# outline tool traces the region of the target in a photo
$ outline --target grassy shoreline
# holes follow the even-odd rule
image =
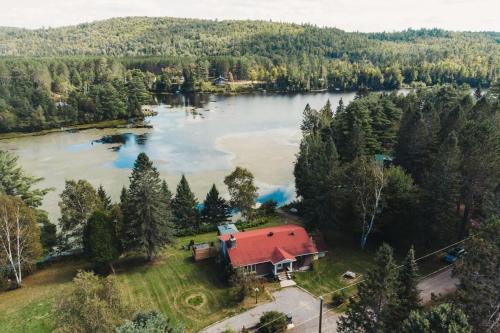
[[[92,129],[122,128],[125,128],[129,121],[122,119],[118,119],[116,120],[109,120],[100,122],[84,124],[77,125],[73,125],[68,127],[60,128],[55,128],[32,132],[18,132],[0,133],[0,140],[12,139],[17,138],[35,136],[39,136],[53,133],[62,132],[74,131]]]

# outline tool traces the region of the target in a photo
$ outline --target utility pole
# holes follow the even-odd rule
[[[324,297],[320,296],[320,304],[319,321],[319,331],[317,332],[321,333],[322,331],[322,312],[323,302],[323,298]]]

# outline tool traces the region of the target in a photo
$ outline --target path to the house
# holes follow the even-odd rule
[[[216,333],[223,332],[226,328],[231,328],[240,331],[244,326],[248,328],[257,324],[262,314],[267,311],[279,311],[285,313],[291,313],[293,317],[293,321],[301,322],[313,317],[318,313],[319,305],[319,300],[297,287],[288,287],[274,293],[274,301],[256,307],[238,315],[229,318],[206,328],[201,332],[206,333]]]
[[[243,326],[249,328],[257,324],[262,313],[273,310],[292,314],[293,321],[297,326],[287,332],[298,333],[313,333],[318,332],[318,320],[319,300],[308,293],[296,287],[289,287],[274,293],[275,301],[258,306],[241,314],[231,317],[204,329],[201,333],[216,333],[223,332],[226,328],[231,328],[237,331],[241,330]],[[422,299],[424,303],[429,301],[432,293],[445,295],[455,290],[458,280],[451,276],[451,269],[442,272],[429,277],[419,283]],[[329,311],[324,314],[322,332],[336,332],[337,325],[336,324],[339,314]]]

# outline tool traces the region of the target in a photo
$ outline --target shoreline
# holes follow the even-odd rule
[[[138,125],[130,124],[128,120],[120,119],[115,120],[108,120],[100,122],[84,124],[74,125],[67,127],[47,129],[45,130],[30,132],[16,132],[0,133],[0,141],[3,140],[13,139],[25,137],[37,136],[41,136],[54,133],[60,133],[76,131],[80,131],[94,129],[102,129],[125,128],[149,128],[149,125],[142,124]]]
[[[20,138],[24,137],[39,136],[55,133],[78,131],[92,129],[132,128],[148,128],[148,126],[143,124],[141,125],[134,125],[129,123],[128,120],[122,119],[118,119],[114,120],[109,120],[93,123],[75,125],[71,125],[67,127],[59,128],[55,128],[31,132],[14,132],[0,133],[0,141],[3,140]],[[342,94],[347,91],[335,91],[323,90],[299,92],[288,92],[269,90],[258,90],[227,92],[204,92],[202,91],[190,93],[191,94],[201,94],[210,95],[227,96],[250,95],[254,94],[285,95],[311,94],[336,93]],[[159,96],[164,96],[168,95],[175,96],[177,93],[161,93],[159,94],[153,94]],[[399,90],[412,89],[408,87],[401,87]],[[379,91],[371,91],[374,92],[386,91],[384,89]],[[190,94],[181,94],[185,96]],[[132,125],[129,127],[126,125]]]

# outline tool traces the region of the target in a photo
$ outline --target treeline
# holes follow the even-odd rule
[[[153,101],[148,88],[155,77],[134,69],[129,70],[119,62],[111,59],[100,58],[98,59],[33,60],[0,60],[0,132],[19,131],[32,131],[108,120],[138,118],[142,118],[141,106]]]
[[[482,222],[490,216],[499,215],[500,161],[499,83],[486,94],[477,91],[473,97],[468,87],[447,86],[420,89],[405,96],[396,93],[359,95],[347,108],[341,101],[334,115],[329,103],[319,111],[306,107],[302,126],[303,138],[295,167],[296,187],[301,210],[310,228],[319,228],[329,232],[341,229],[359,234],[362,248],[372,236],[403,246],[413,245],[427,247],[464,238],[471,224]]]
[[[254,184],[254,177],[248,170],[238,167],[224,180],[231,198],[227,201],[221,197],[215,185],[211,188],[201,206],[196,199],[185,176],[182,176],[173,195],[165,181],[160,179],[158,171],[145,153],[140,153],[135,162],[130,179],[130,186],[122,189],[119,202],[113,203],[102,186],[96,189],[86,180],[67,180],[59,204],[61,210],[59,244],[64,250],[81,251],[100,269],[113,270],[113,263],[124,253],[142,254],[151,262],[162,248],[173,243],[176,236],[214,231],[218,225],[227,222],[233,212],[240,212],[244,219],[255,218],[257,213],[261,216],[270,214],[276,207],[275,203],[268,202],[255,212],[254,208],[257,197],[257,188]]]

